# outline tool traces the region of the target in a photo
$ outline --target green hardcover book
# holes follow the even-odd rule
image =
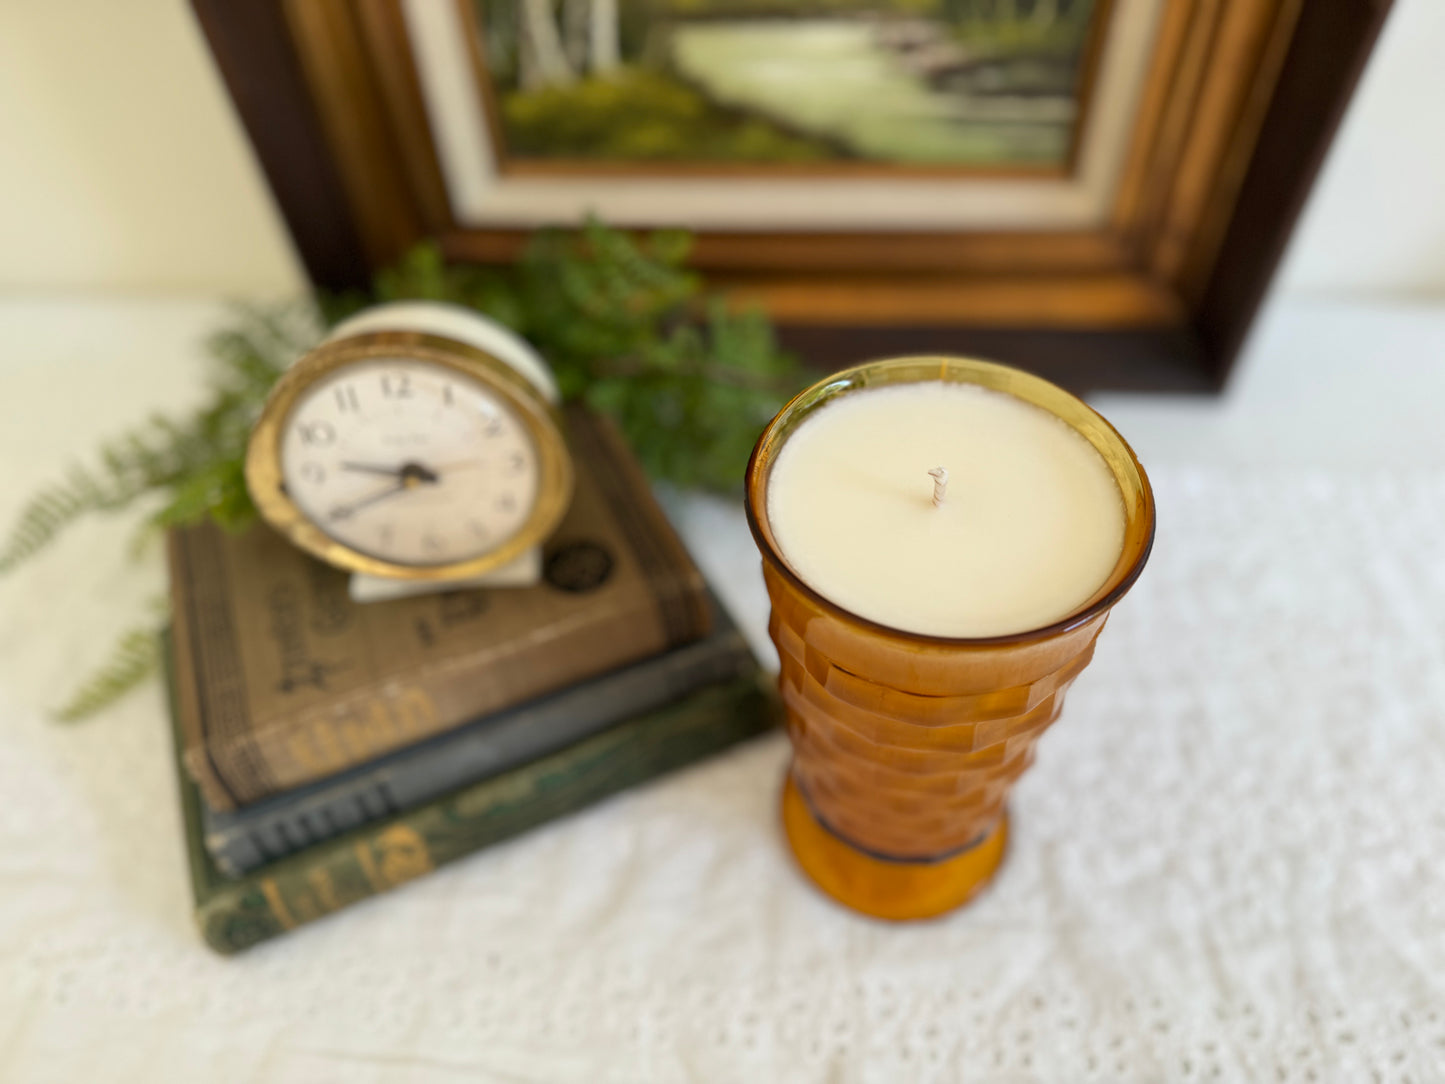
[[[586,806],[629,787],[704,758],[772,727],[782,716],[772,684],[759,669],[751,675],[704,688],[671,705],[624,722],[581,743],[498,776],[459,789],[431,803],[367,825],[260,868],[240,880],[224,878],[203,846],[199,791],[180,763],[181,738],[175,722],[174,688],[167,673],[179,782],[197,922],[208,945],[227,955],[413,879],[441,865]],[[164,655],[170,663],[169,637]]]

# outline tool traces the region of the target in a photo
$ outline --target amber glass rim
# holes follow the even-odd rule
[[[1149,478],[1128,443],[1108,421],[1077,397],[1045,379],[1012,367],[975,358],[923,355],[869,361],[837,372],[795,395],[765,427],[750,456],[745,478],[745,516],[758,548],[790,586],[821,609],[884,636],[921,645],[949,648],[1002,646],[1043,639],[1067,633],[1111,609],[1136,582],[1151,554],[1155,531],[1155,505]],[[1048,625],[990,637],[944,637],[909,631],[866,618],[835,603],[808,585],[792,568],[764,524],[766,517],[767,467],[773,457],[772,445],[782,441],[781,431],[836,398],[872,386],[931,381],[973,383],[1015,396],[1060,418],[1087,439],[1105,459],[1121,488],[1130,522],[1126,524],[1126,543],[1131,523],[1142,526],[1144,536],[1132,561],[1121,570],[1116,568],[1094,596],[1068,615]],[[1137,511],[1131,512],[1114,464],[1123,459],[1137,478],[1139,498]],[[1082,418],[1112,446],[1113,457],[1078,423]],[[903,372],[919,374],[910,380],[890,379]],[[963,381],[952,379],[962,372],[979,379]],[[937,376],[925,375],[936,365]]]

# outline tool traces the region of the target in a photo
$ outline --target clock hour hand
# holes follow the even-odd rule
[[[425,484],[432,484],[440,480],[436,472],[419,463],[407,462],[395,467],[383,466],[345,461],[340,464],[340,469],[357,472],[377,474],[394,478],[406,485]]]
[[[351,462],[347,461],[340,464],[341,469],[349,471],[376,474],[400,478],[403,468]]]

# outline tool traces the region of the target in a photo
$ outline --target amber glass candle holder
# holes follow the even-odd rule
[[[746,478],[746,513],[762,558],[772,610],[769,630],[781,659],[780,685],[794,754],[781,796],[783,822],[792,851],[804,871],[826,893],[859,912],[892,920],[932,917],[962,905],[993,877],[1007,846],[1007,793],[1031,762],[1036,740],[1059,716],[1065,691],[1087,664],[1110,610],[1138,578],[1151,548],[1155,510],[1147,476],[1127,444],[1107,422],[1080,400],[1045,380],[1006,366],[958,358],[924,357],[871,362],[833,375],[798,395],[770,422],[753,451]],[[1046,627],[987,638],[945,638],[901,631],[854,615],[817,593],[794,572],[777,544],[768,515],[769,477],[778,452],[805,418],[835,399],[870,387],[924,381],[966,382],[1016,396],[1064,420],[1100,453],[1118,484],[1126,515],[1124,545],[1115,566],[1096,593],[1070,615]]]

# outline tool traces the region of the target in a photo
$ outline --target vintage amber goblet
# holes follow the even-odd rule
[[[830,896],[867,915],[896,920],[932,917],[962,905],[989,881],[1000,866],[1007,838],[1006,800],[1010,789],[1032,760],[1036,740],[1059,715],[1065,691],[1087,664],[1110,610],[1136,581],[1149,554],[1154,531],[1154,504],[1147,476],[1127,444],[1109,424],[1082,401],[1043,379],[1005,366],[967,359],[928,357],[871,362],[833,375],[795,397],[766,428],[753,451],[746,478],[746,514],[759,549],[772,608],[770,631],[781,659],[780,685],[794,754],[782,793],[782,816],[791,849],[806,874]],[[987,638],[944,638],[901,631],[857,616],[817,593],[793,571],[774,537],[768,514],[769,474],[779,450],[807,416],[839,397],[882,385],[938,380],[978,384],[1026,400],[1064,420],[1098,450],[1118,483],[1126,516],[1124,544],[1115,566],[1095,594],[1073,613],[1047,627]]]

